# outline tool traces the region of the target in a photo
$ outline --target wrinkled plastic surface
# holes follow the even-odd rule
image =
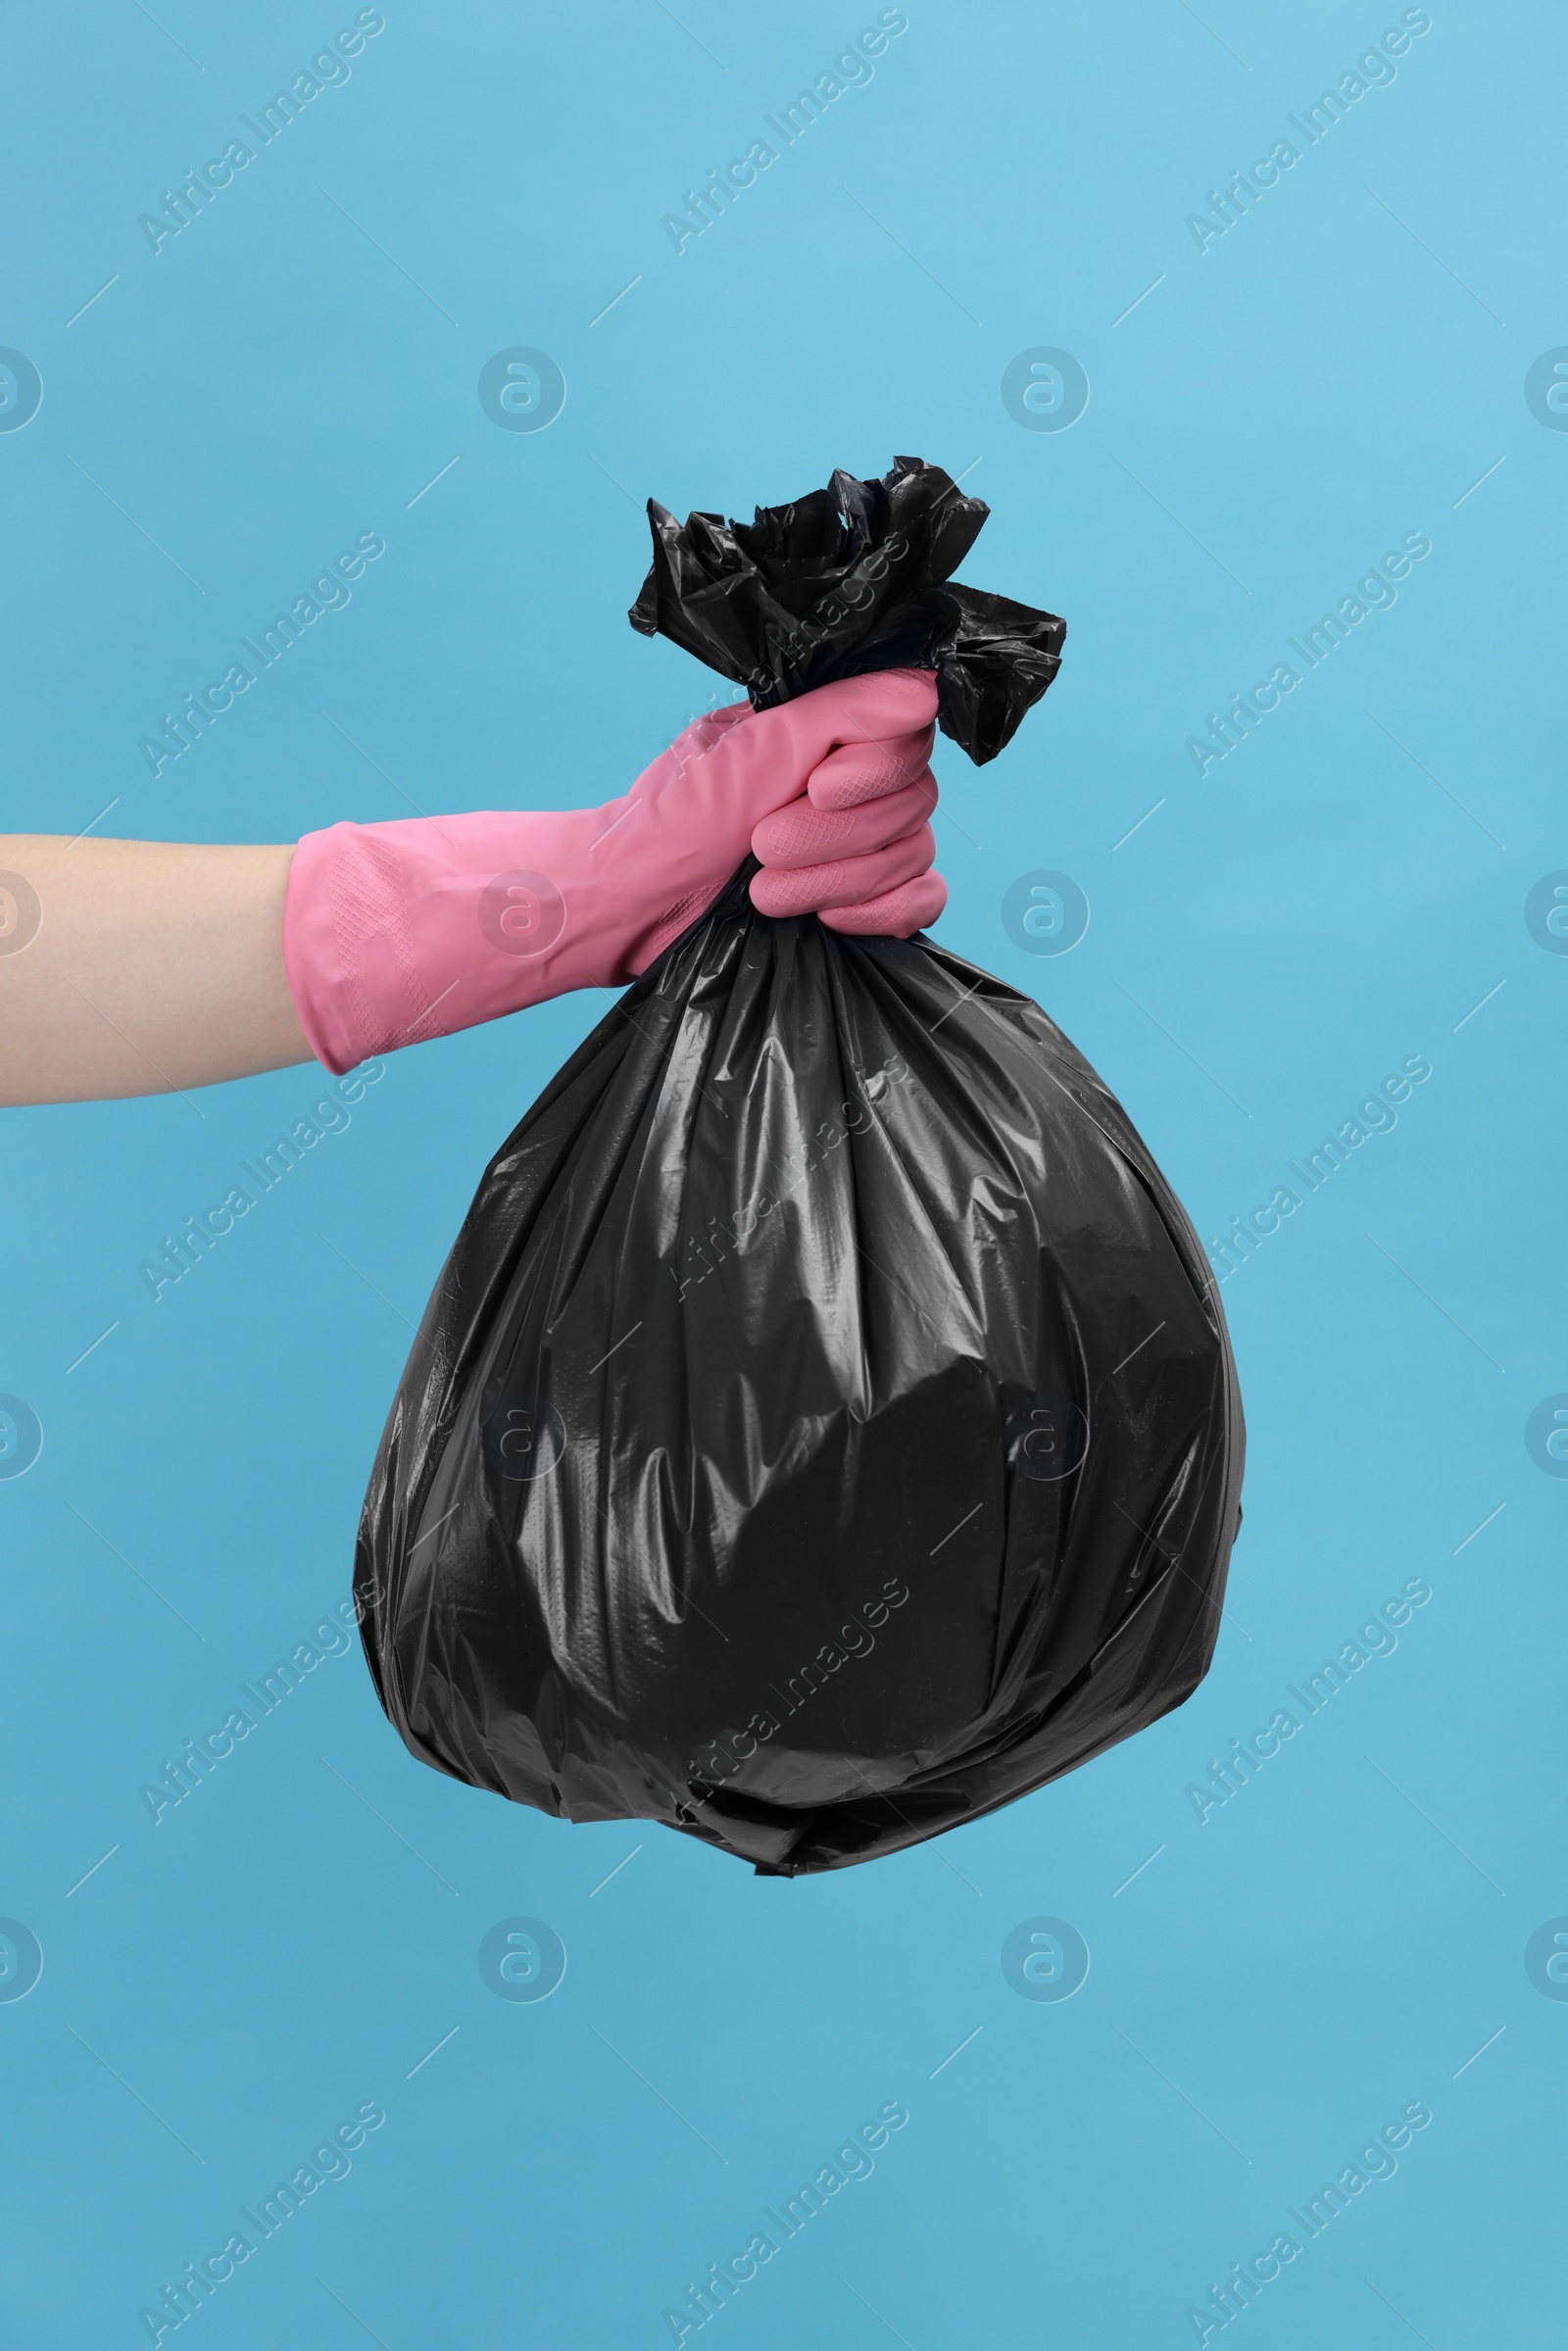
[[[1208,1667],[1238,1513],[1245,1437],[1219,1297],[1192,1230],[1120,1106],[1036,1004],[924,940],[842,937],[810,917],[773,921],[751,906],[749,859],[716,904],[639,979],[570,1060],[493,1159],[425,1314],[382,1439],[361,1524],[354,1590],[380,1701],[415,1754],[465,1781],[569,1819],[658,1819],[778,1875],[838,1868],[912,1844],[1034,1789],[1178,1705]],[[979,762],[995,755],[1055,673],[1065,623],[1003,598],[944,585],[987,514],[936,468],[903,458],[880,484],[849,477],[745,526],[651,509],[656,562],[631,615],[747,684],[759,708],[849,674],[914,663],[936,668],[942,724]]]
[[[940,726],[980,764],[995,757],[1056,674],[1066,625],[1058,616],[948,580],[973,544],[990,511],[983,501],[961,496],[948,473],[915,458],[898,457],[885,478],[867,481],[836,470],[828,487],[779,508],[758,509],[751,526],[697,511],[684,525],[650,499],[654,562],[628,618],[643,634],[662,633],[746,688],[758,710],[846,676],[885,667],[927,666],[936,671]]]
[[[774,1873],[819,1872],[903,1848],[1034,1789],[1179,1704],[1208,1666],[1238,1509],[1244,1440],[1235,1374],[1215,1290],[1187,1220],[1117,1102],[1036,1004],[925,941],[837,939],[811,918],[773,922],[751,909],[742,870],[719,903],[606,1016],[492,1161],[425,1315],[384,1435],[362,1522],[355,1590],[381,1703],[415,1754],[461,1779],[575,1821],[638,1816],[665,1822]]]

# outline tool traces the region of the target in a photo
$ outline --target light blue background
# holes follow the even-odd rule
[[[309,1069],[158,1101],[8,1113],[1,1381],[42,1418],[42,1457],[0,1493],[5,1828],[0,1905],[42,1940],[42,1981],[0,2014],[8,2219],[3,2335],[21,2351],[144,2342],[137,2314],[363,2101],[387,2123],[189,2325],[211,2350],[659,2345],[677,2300],[887,2100],[910,2122],[714,2323],[729,2346],[1180,2345],[1187,2311],[1411,2099],[1434,2123],[1236,2323],[1253,2349],[1559,2340],[1562,2050],[1568,2015],[1526,1978],[1526,1938],[1568,1906],[1561,1813],[1564,1486],[1526,1455],[1527,1414],[1568,1382],[1559,1222],[1564,961],[1526,932],[1529,886],[1568,860],[1558,728],[1567,438],[1526,409],[1526,368],[1567,338],[1559,12],[1434,1],[1432,30],[1232,231],[1200,254],[1183,220],[1365,50],[1396,7],[932,5],[719,221],[676,257],[660,217],[824,69],[874,9],[615,0],[574,11],[397,0],[354,68],[155,258],[136,220],[353,16],[321,5],[96,4],[0,16],[7,108],[1,336],[42,371],[42,410],[1,444],[7,824],[169,838],[250,841],[425,808],[592,803],[621,791],[715,683],[623,620],[647,561],[642,498],[738,512],[915,452],[994,505],[967,576],[1068,616],[1060,682],[992,768],[939,747],[945,943],[1036,994],[1124,1100],[1206,1238],[1254,1204],[1406,1054],[1429,1056],[1431,1080],[1225,1287],[1250,1429],[1245,1523],[1214,1670],[1187,1707],[1063,1783],[940,1842],[844,1875],[780,1883],[658,1829],[555,1824],[420,1770],[385,1726],[358,1653],[329,1660],[156,1829],[136,1792],[344,1595],[363,1483],[415,1320],[487,1155],[609,1000],[575,999],[395,1057],[352,1117],[156,1306],[136,1268],[315,1098]],[[207,738],[152,781],[136,742],[362,530],[388,553]],[[1243,747],[1200,781],[1183,742],[1408,530],[1434,552]],[[1412,1576],[1432,1601],[1241,1795],[1200,1825],[1184,1790]],[[1003,893],[1032,867],[1070,873],[1091,901],[1088,935],[1059,961],[1021,954],[1001,927]],[[479,369],[508,345],[550,352],[569,389],[548,432],[501,432],[478,407]],[[494,1998],[475,1964],[487,1929],[519,1913],[553,1926],[569,1964],[543,2004]],[[1000,399],[1007,362],[1037,344],[1072,352],[1093,389],[1071,431],[1021,430]],[[1017,1998],[999,1964],[1007,1933],[1041,1913],[1077,1927],[1093,1964],[1066,2003]]]

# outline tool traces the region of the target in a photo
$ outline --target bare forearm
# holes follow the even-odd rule
[[[293,846],[199,846],[44,836],[0,836],[0,1102],[7,1104],[119,1097],[199,1086],[309,1059],[312,1053],[290,998],[282,958],[282,912]]]

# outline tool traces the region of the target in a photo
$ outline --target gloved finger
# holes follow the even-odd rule
[[[934,860],[935,845],[930,824],[924,821],[912,831],[872,854],[800,868],[765,867],[752,878],[750,889],[753,903],[760,912],[778,918],[874,900],[926,870]]]
[[[886,739],[934,724],[938,699],[934,671],[912,666],[861,674],[814,690],[781,707],[829,730],[823,748]]]
[[[824,811],[845,810],[899,791],[926,769],[934,739],[934,727],[928,727],[874,743],[847,745],[829,754],[812,771],[806,786],[813,807]]]
[[[748,783],[760,796],[753,804],[752,823],[797,797],[815,768],[835,750],[844,745],[881,745],[894,738],[922,733],[935,719],[937,695],[933,672],[919,669],[897,669],[837,681],[757,714],[728,732],[713,756],[722,762],[744,754]],[[878,789],[892,789],[910,779],[925,763],[924,750],[916,757],[912,747]]]
[[[820,918],[824,926],[843,935],[907,937],[933,923],[944,909],[948,892],[942,876],[932,869],[869,902],[824,910]]]
[[[882,848],[929,817],[937,802],[937,785],[927,768],[913,782],[862,804],[831,810],[820,808],[805,795],[762,819],[752,835],[752,852],[765,867],[802,867],[849,857],[858,857]]]
[[[830,752],[847,743],[873,743],[927,727],[935,710],[936,689],[930,672],[903,669],[837,682],[755,714],[739,704],[694,725],[639,778],[624,802],[605,804],[605,831],[629,823],[616,854],[630,841],[680,845],[680,857],[691,874],[690,886],[678,893],[681,909],[696,906],[696,894],[733,871],[760,819],[804,795],[810,773]]]

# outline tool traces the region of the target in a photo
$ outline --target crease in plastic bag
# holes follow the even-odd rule
[[[355,1586],[366,1650],[384,1710],[416,1756],[475,1786],[570,1820],[656,1819],[777,1876],[834,1869],[907,1847],[1034,1790],[1181,1703],[1211,1659],[1238,1511],[1245,1441],[1236,1375],[1214,1283],[1186,1216],[1115,1099],[1036,1004],[928,941],[840,938],[809,917],[773,922],[750,906],[747,864],[715,905],[611,1009],[491,1161],[426,1311],[387,1423],[361,1520]],[[843,475],[832,514],[812,500],[758,516],[763,553],[843,580]],[[1019,674],[973,710],[1026,709],[1034,680],[1021,654]]]
[[[999,596],[952,583],[949,576],[972,546],[990,511],[983,501],[961,496],[948,473],[915,458],[898,457],[886,477],[868,482],[836,470],[828,487],[785,506],[759,510],[751,526],[697,511],[684,525],[650,499],[655,559],[629,618],[644,635],[662,633],[745,688],[758,710],[838,679],[889,666],[927,666],[935,669],[941,727],[980,764],[995,757],[1056,675],[1066,626],[1060,618]]]

